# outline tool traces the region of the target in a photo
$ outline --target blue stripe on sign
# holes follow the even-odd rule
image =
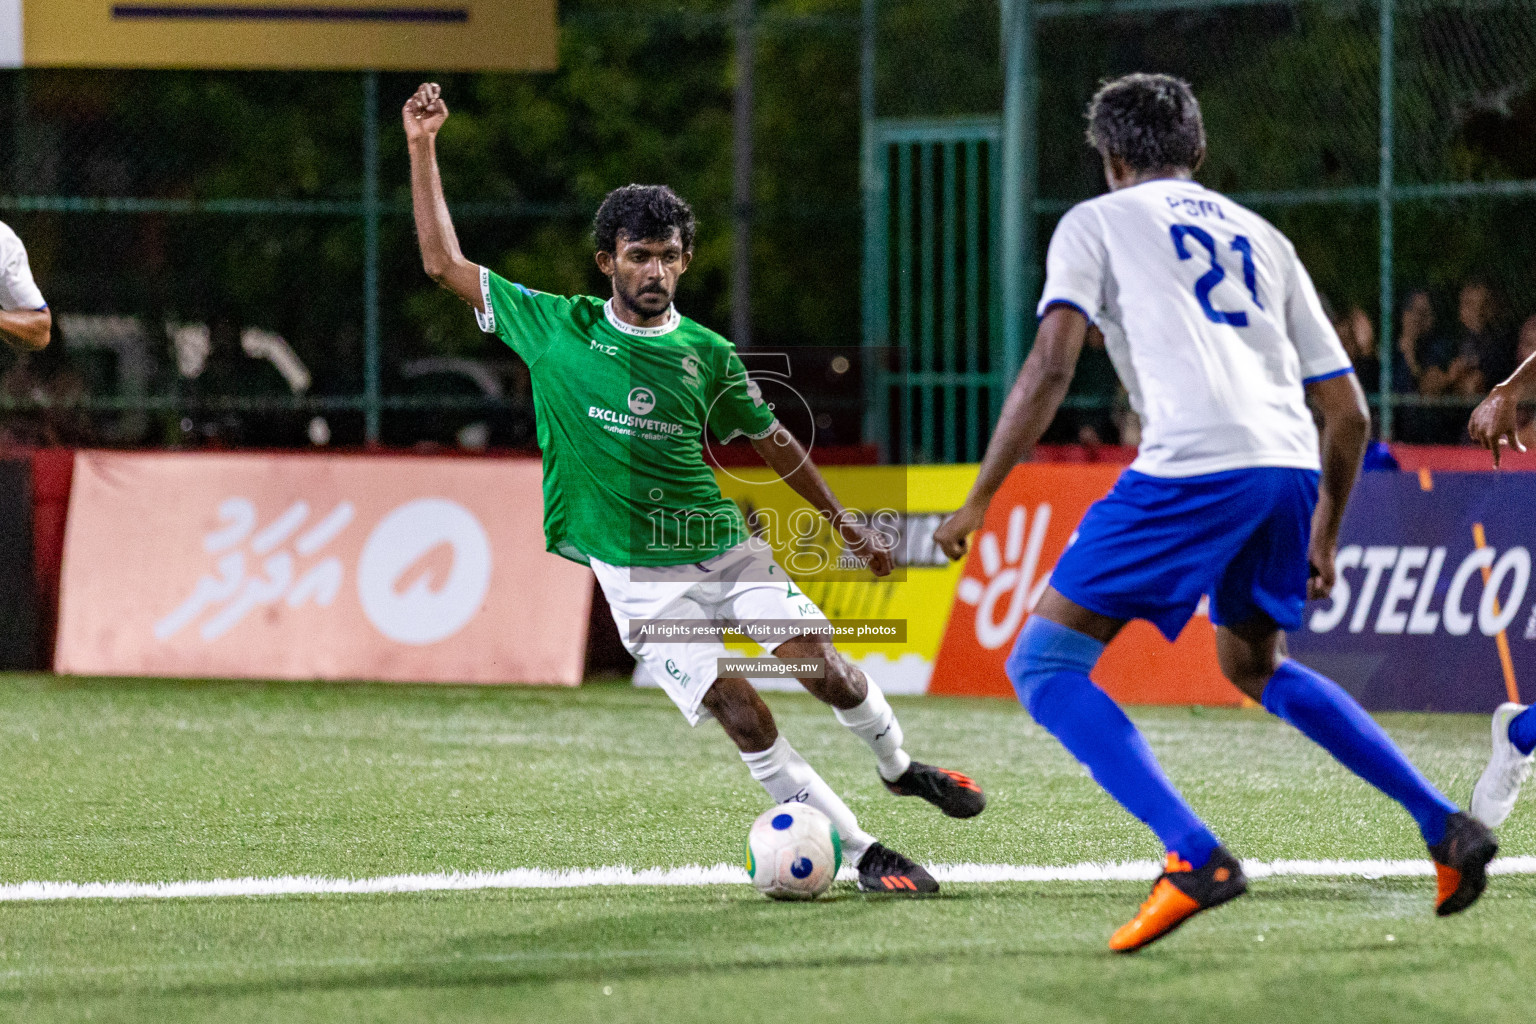
[[[292,21],[401,22],[428,23],[466,23],[469,19],[469,11],[463,8],[388,7],[278,6],[239,6],[224,4],[117,4],[112,7],[112,17],[121,19]]]

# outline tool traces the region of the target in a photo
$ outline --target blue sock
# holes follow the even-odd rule
[[[1511,742],[1522,754],[1529,755],[1536,749],[1536,705],[1526,709],[1511,720],[1508,727],[1508,735]]]
[[[1447,817],[1460,809],[1438,791],[1407,759],[1381,727],[1361,707],[1356,700],[1334,682],[1291,660],[1284,660],[1263,691],[1263,707],[1289,723],[1333,755],[1345,767],[1404,806],[1417,823],[1426,842],[1433,847],[1444,838]]]
[[[1128,811],[1148,826],[1169,850],[1199,869],[1220,844],[1168,780],[1142,736],[1116,703],[1091,681],[1088,674],[1105,646],[1084,634],[1044,619],[1029,618],[1007,663],[1007,672],[1021,701],[1036,721],[1054,735],[1090,772],[1096,781]]]

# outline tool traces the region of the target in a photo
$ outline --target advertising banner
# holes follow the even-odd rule
[[[1293,655],[1334,678],[1373,710],[1489,712],[1499,703],[1536,689],[1536,600],[1531,588],[1531,548],[1536,545],[1536,473],[1370,473],[1360,481],[1346,515],[1337,562],[1339,581],[1330,599],[1309,606],[1303,628],[1289,637]]]
[[[839,639],[838,646],[888,693],[919,694],[927,691],[962,566],[949,563],[931,542],[933,531],[962,502],[976,474],[975,465],[950,466],[832,466],[821,469],[830,486],[848,508],[859,512],[896,541],[896,571],[887,579],[876,579],[865,570],[849,571],[836,568],[842,548],[826,522],[767,468],[717,470],[722,492],[740,505],[756,533],[769,540],[779,561],[829,618],[848,623],[856,636],[859,622],[874,627],[891,620],[905,624],[902,640],[861,642]]]
[[[556,0],[173,0],[0,0],[0,66],[136,68],[491,71],[553,70],[557,62]]]
[[[1107,493],[1122,470],[1117,466],[1028,465],[1016,466],[991,505],[984,527],[975,537],[958,581],[928,693],[1014,697],[1003,668],[1020,628],[1046,588],[1051,572],[1089,506]],[[1244,699],[1221,675],[1216,661],[1213,630],[1203,605],[1175,643],[1169,645],[1149,623],[1131,622],[1107,649],[1093,677],[1114,699],[1133,704],[1237,705]]]
[[[580,683],[593,581],[588,569],[544,552],[540,464],[535,460],[280,455],[122,454],[84,451],[77,456],[65,545],[56,671],[77,674],[496,683],[501,682]]]

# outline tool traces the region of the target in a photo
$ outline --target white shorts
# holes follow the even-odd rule
[[[755,537],[704,562],[664,567],[621,567],[590,559],[591,566],[608,602],[623,643],[642,668],[669,695],[693,726],[709,715],[700,702],[717,678],[718,659],[730,655],[719,638],[692,642],[632,640],[631,622],[663,619],[719,622],[757,640],[764,640],[751,627],[758,620],[788,620],[827,621],[815,602],[806,596],[775,561],[769,544]],[[764,644],[773,645],[783,641],[775,639]]]

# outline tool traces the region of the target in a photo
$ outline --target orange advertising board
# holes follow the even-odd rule
[[[132,454],[84,452],[77,455],[65,544],[56,671],[77,674],[496,683],[503,682],[580,683],[593,581],[588,569],[544,552],[540,463],[534,460],[234,454]]]
[[[929,694],[1014,696],[1003,668],[1018,632],[1047,585],[1052,570],[1089,506],[1108,492],[1121,470],[1112,466],[1020,465],[1014,469],[991,505],[983,528],[973,539],[934,667]],[[1195,616],[1174,644],[1169,644],[1149,623],[1133,622],[1110,644],[1092,676],[1116,700],[1132,704],[1237,705],[1243,698],[1220,674],[1215,655],[1214,629],[1203,612]]]

